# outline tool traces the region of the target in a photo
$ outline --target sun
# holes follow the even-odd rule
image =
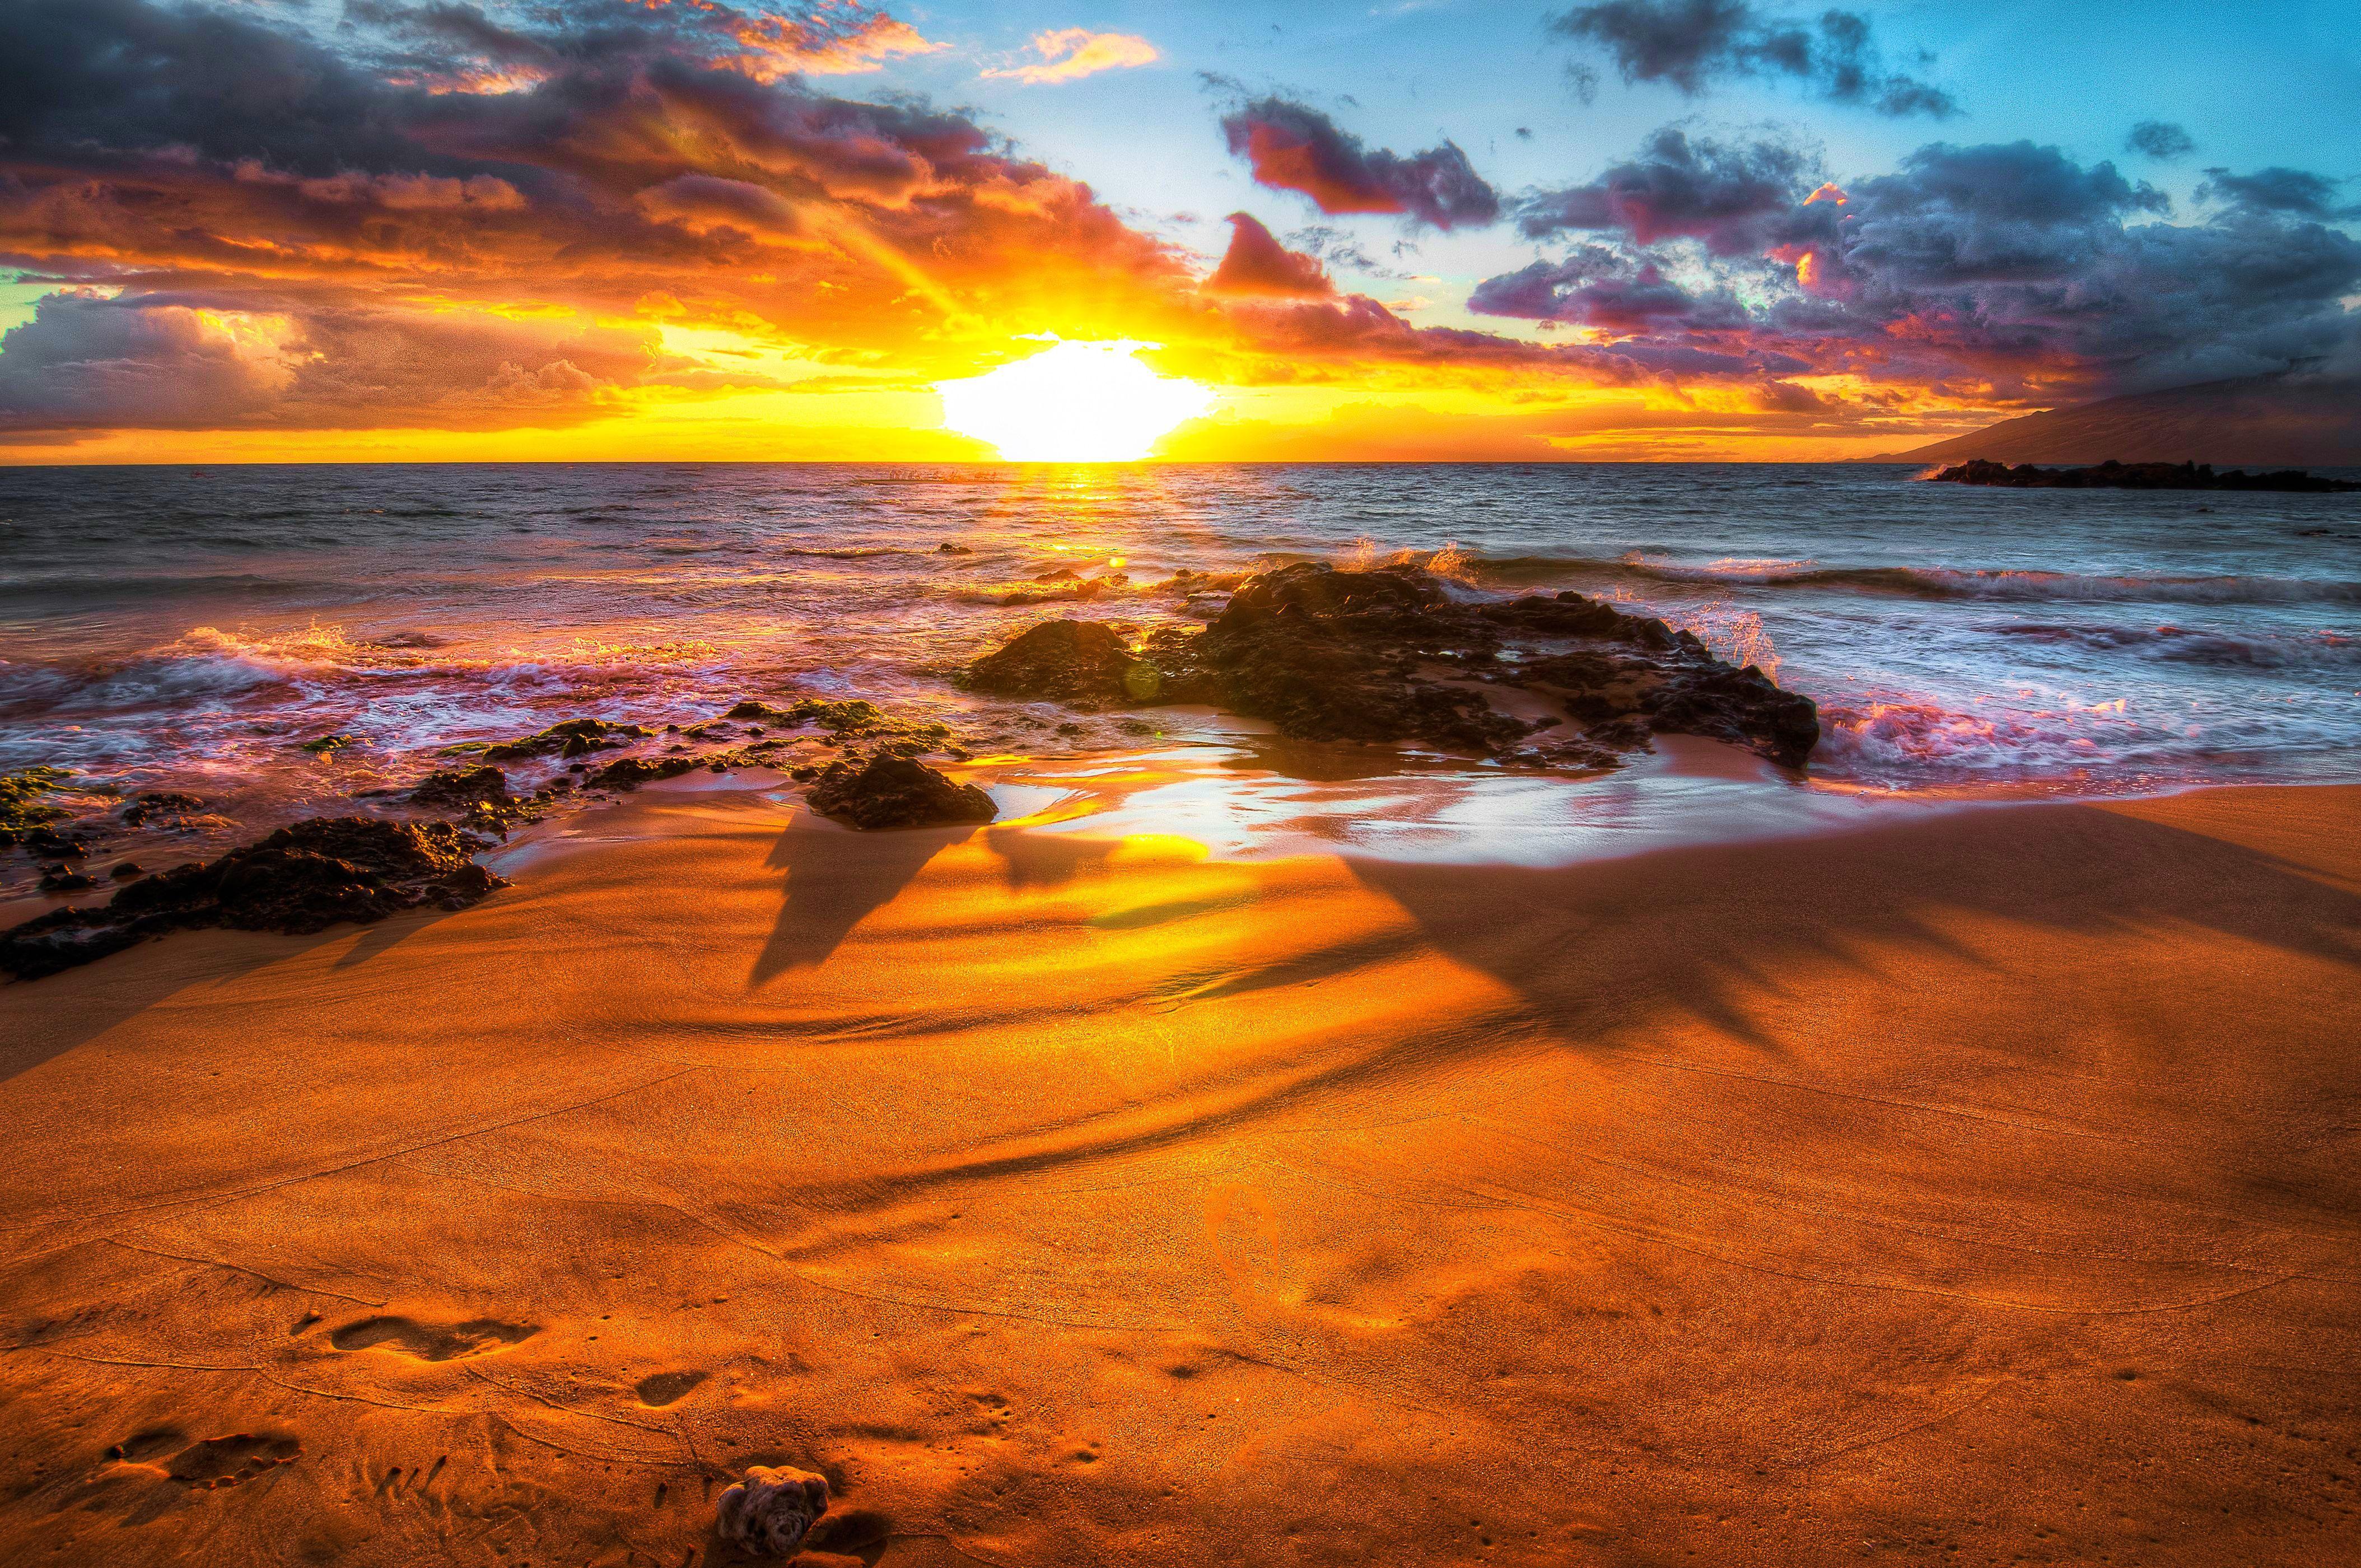
[[[1144,458],[1158,439],[1182,422],[1204,412],[1213,400],[1213,390],[1194,381],[1161,376],[1135,357],[1148,344],[1123,342],[1060,342],[1044,351],[975,378],[938,383],[947,427],[991,444],[1005,460],[1021,462],[1119,462]]]

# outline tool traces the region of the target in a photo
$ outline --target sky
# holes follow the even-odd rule
[[[431,0],[6,0],[0,23],[0,462],[687,459],[976,460],[994,449],[947,426],[938,388],[1072,342],[1137,344],[1137,362],[1208,389],[1154,450],[1184,460],[1845,458],[1905,449],[2024,412],[2206,379],[2361,372],[2361,37],[2345,5],[1929,3],[1791,8],[1765,0],[1185,4]]]

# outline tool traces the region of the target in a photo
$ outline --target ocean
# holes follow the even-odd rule
[[[1826,735],[1798,788],[1899,794],[2153,792],[2197,783],[2349,779],[2361,762],[2361,496],[2012,490],[1925,484],[1905,466],[1742,465],[942,466],[664,465],[0,468],[0,769],[53,763],[110,789],[192,792],[241,831],[341,806],[447,762],[443,747],[509,737],[577,716],[681,724],[783,689],[868,698],[914,715],[946,718],[1025,752],[1119,751],[1135,733],[1098,719],[1061,733],[1057,712],[1004,712],[953,687],[950,672],[1043,616],[1068,612],[1143,625],[1204,616],[1222,601],[1165,586],[1180,570],[1229,575],[1297,559],[1436,558],[1474,594],[1572,588],[1646,607],[1818,701]],[[335,734],[351,742],[324,755],[302,746]],[[1162,744],[1193,744],[1186,727],[1161,727]]]

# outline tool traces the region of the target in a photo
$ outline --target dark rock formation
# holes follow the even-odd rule
[[[939,772],[909,758],[882,753],[864,762],[850,759],[833,763],[818,774],[807,794],[812,809],[865,830],[991,822],[997,811],[987,794],[974,785],[957,784]]]
[[[784,1558],[795,1555],[829,1503],[829,1486],[824,1477],[790,1467],[750,1466],[744,1478],[724,1489],[717,1501],[717,1534],[757,1556]]]
[[[658,759],[634,757],[620,759],[599,769],[590,776],[592,785],[631,790],[642,784],[675,777],[708,765],[712,759],[701,756],[669,756]]]
[[[1801,765],[1818,740],[1815,705],[1760,674],[1719,661],[1694,635],[1573,593],[1469,603],[1425,569],[1403,565],[1356,572],[1305,562],[1246,579],[1203,632],[1162,629],[1134,653],[1111,629],[1067,620],[1036,628],[970,666],[966,679],[975,689],[1024,697],[1058,696],[1084,707],[1200,700],[1268,721],[1294,739],[1423,742],[1442,748],[1589,766],[1610,763],[1618,752],[1645,747],[1651,732],[1691,733],[1733,741],[1788,765]],[[1488,700],[1496,686],[1543,697],[1565,719],[1512,718]],[[1152,683],[1134,675],[1139,663],[1155,671]]]
[[[997,651],[973,662],[966,673],[966,684],[977,691],[1025,700],[1055,700],[1076,706],[1129,706],[1156,701],[1162,693],[1164,676],[1155,664],[1132,653],[1125,638],[1102,623],[1064,619],[1036,625]]]
[[[97,885],[94,878],[60,862],[42,867],[38,887],[44,893],[58,894],[82,891]]]
[[[468,858],[483,842],[444,823],[400,823],[352,817],[302,821],[206,864],[191,864],[127,883],[103,907],[60,909],[0,933],[0,969],[27,980],[87,962],[170,930],[210,927],[304,934],[345,921],[368,923],[425,904],[454,910],[476,902],[504,883]]]
[[[2002,488],[2164,489],[2321,493],[2361,490],[2361,484],[2314,477],[2299,470],[2250,474],[2235,469],[2217,473],[2209,464],[2140,463],[2126,465],[2111,460],[2094,466],[2073,468],[2044,468],[2026,464],[2013,466],[1989,460],[1976,459],[1943,469],[1931,477],[1932,481]]]
[[[479,754],[487,762],[520,761],[554,755],[570,759],[623,746],[635,740],[650,738],[655,731],[635,724],[613,724],[592,718],[561,722],[530,736],[488,747]]]
[[[409,799],[413,804],[435,809],[467,811],[481,806],[499,808],[509,806],[514,801],[502,771],[487,764],[470,767],[436,770],[410,791]]]

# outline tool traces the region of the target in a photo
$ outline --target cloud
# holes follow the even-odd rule
[[[1532,194],[1519,206],[1519,228],[1529,237],[1539,238],[1567,230],[1621,230],[1643,246],[1672,237],[1695,237],[1718,255],[1733,255],[1764,248],[1766,222],[1795,208],[1821,179],[1816,158],[1792,146],[1773,140],[1736,146],[1691,137],[1679,127],[1666,126],[1651,136],[1637,157],[1610,167],[1595,181]]]
[[[2333,213],[2334,182],[2286,170],[2213,179],[2212,196],[2229,204],[2208,223],[2158,223],[2169,199],[2103,162],[2084,166],[2051,146],[1929,144],[1905,158],[1896,172],[1805,189],[1811,161],[1772,144],[1712,148],[1660,131],[1636,157],[1593,181],[1532,199],[1526,221],[1536,235],[1582,228],[1616,236],[1482,281],[1470,298],[1471,311],[1583,329],[1593,342],[1629,354],[1681,348],[1783,354],[1828,373],[2022,400],[2064,389],[2088,395],[2285,368],[2350,343],[2361,321],[2343,302],[2361,286],[2361,243],[2317,220]]]
[[[0,428],[367,428],[412,424],[554,424],[591,417],[614,393],[658,378],[668,367],[651,333],[395,310],[358,302],[308,300],[208,299],[203,293],[109,297],[83,291],[54,293],[38,302],[33,317],[0,336]]]
[[[1722,81],[1749,78],[1785,78],[1806,84],[1817,97],[1896,117],[1920,114],[1942,119],[1959,112],[1949,94],[1907,74],[1887,71],[1866,19],[1856,14],[1830,9],[1812,23],[1763,15],[1746,0],[1603,0],[1547,19],[1550,31],[1607,55],[1626,83],[1667,83],[1690,97],[1699,96]],[[1586,99],[1596,88],[1596,71],[1577,63],[1574,75]]]
[[[1042,31],[1031,41],[1031,48],[1043,62],[983,71],[984,77],[1015,79],[1035,85],[1060,83],[1106,71],[1141,67],[1161,58],[1155,46],[1141,37],[1117,33],[1093,33],[1083,27]]]
[[[540,340],[452,349],[445,399],[414,384],[437,360],[412,353],[437,320],[557,319],[559,337],[661,296],[675,318],[753,335],[821,360],[895,354],[938,374],[967,368],[1015,323],[1078,336],[1191,331],[1201,313],[1185,256],[1126,225],[1081,183],[1018,156],[969,117],[909,99],[864,104],[773,72],[778,51],[750,47],[720,5],[687,8],[603,0],[487,18],[468,7],[354,8],[336,49],[249,12],[108,0],[32,0],[0,9],[0,258],[47,277],[121,295],[113,321],[167,364],[195,366],[219,352],[159,316],[121,315],[170,299],[228,319],[273,315],[314,356],[398,358],[402,415],[479,428],[544,411],[565,359],[608,388],[692,385],[689,375],[555,349]],[[316,367],[280,389],[290,418],[343,419]],[[55,325],[5,350],[21,368],[59,343]],[[82,404],[17,397],[17,418]],[[835,9],[844,37],[876,38]],[[470,71],[500,77],[498,88],[467,88]]]
[[[2276,166],[2241,176],[2224,168],[2207,169],[2207,180],[2197,188],[2196,196],[2202,202],[2218,202],[2254,213],[2292,215],[2323,221],[2339,221],[2361,218],[2361,205],[2337,205],[2335,199],[2340,181],[2311,172]]]
[[[2188,155],[2195,150],[2195,143],[2186,129],[2177,124],[2154,120],[2144,120],[2135,125],[2127,136],[2125,150],[2140,154],[2158,161],[2169,161]]]
[[[1261,223],[1245,213],[1229,215],[1233,235],[1222,262],[1203,286],[1208,293],[1238,297],[1312,299],[1334,296],[1335,288],[1316,258],[1286,249]]]
[[[1497,221],[1502,208],[1498,193],[1473,169],[1463,151],[1450,141],[1409,157],[1367,148],[1360,138],[1340,129],[1320,110],[1272,94],[1244,104],[1224,116],[1222,125],[1231,153],[1247,159],[1257,183],[1304,193],[1325,214],[1398,214],[1438,230],[1484,225]]]

